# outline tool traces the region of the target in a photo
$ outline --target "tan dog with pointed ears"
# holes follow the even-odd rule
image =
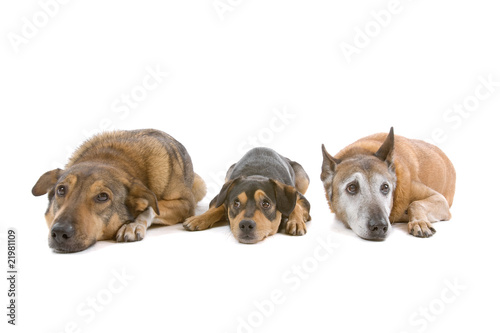
[[[343,149],[333,158],[322,145],[323,159],[321,178],[324,185],[327,200],[333,213],[359,236],[371,240],[384,240],[388,234],[391,222],[408,222],[409,233],[418,237],[430,237],[436,232],[430,223],[452,218],[449,209],[453,202],[456,175],[453,165],[443,152],[435,146],[419,140],[413,140],[394,135],[392,127],[388,136],[380,133],[359,140]]]

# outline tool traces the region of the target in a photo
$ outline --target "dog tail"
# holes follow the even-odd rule
[[[207,187],[204,181],[199,175],[195,173],[194,176],[194,180],[192,188],[196,203],[202,200],[205,196],[207,192]]]

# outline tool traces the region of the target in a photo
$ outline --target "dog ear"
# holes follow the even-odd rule
[[[293,186],[286,185],[280,182],[270,179],[270,181],[274,187],[276,197],[277,209],[285,216],[289,216],[295,208],[297,200],[297,196],[298,192]]]
[[[57,182],[63,170],[62,170],[58,168],[47,172],[42,175],[32,189],[32,194],[35,196],[40,196],[46,194]]]
[[[377,152],[374,155],[383,161],[385,161],[390,167],[393,163],[394,139],[394,131],[392,126],[390,130],[390,131],[384,142]]]
[[[237,178],[229,181],[224,184],[219,194],[211,201],[210,206],[211,208],[214,202],[215,202],[215,208],[219,207],[220,206],[226,201],[227,197],[228,194],[234,185],[241,180],[241,176]]]
[[[160,214],[157,199],[155,194],[150,190],[141,182],[138,180],[133,180],[129,186],[129,190],[127,198],[125,203],[128,208],[135,217],[148,208],[150,205],[158,216]]]
[[[326,149],[323,143],[322,145],[323,161],[323,162],[322,166],[321,179],[324,183],[327,179],[329,179],[333,178],[334,173],[337,166],[341,161],[342,160],[336,159],[329,154]]]

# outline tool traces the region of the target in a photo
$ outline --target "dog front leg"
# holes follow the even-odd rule
[[[115,238],[117,242],[129,242],[138,241],[142,240],[145,236],[147,228],[151,225],[156,215],[152,207],[148,207],[145,211],[138,215],[136,219],[132,222],[122,225],[116,234]]]
[[[409,233],[417,237],[424,237],[426,238],[432,236],[436,231],[430,223],[445,220],[449,220],[451,216],[448,203],[443,195],[435,191],[420,183],[416,184],[412,184],[412,190],[417,190],[417,191],[423,199],[416,200],[410,203],[408,210],[409,219],[408,228]]]
[[[306,234],[307,230],[306,226],[306,222],[311,220],[310,213],[310,205],[307,199],[300,193],[298,193],[298,199],[296,205],[294,209],[290,215],[286,224],[286,228],[285,230],[287,234],[299,236]]]
[[[202,214],[197,216],[193,216],[187,219],[183,224],[183,225],[186,230],[193,231],[203,230],[207,229],[211,227],[216,223],[225,220],[225,205],[222,205],[218,207],[212,207],[206,212]]]

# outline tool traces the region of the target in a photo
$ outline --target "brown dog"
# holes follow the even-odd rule
[[[409,233],[418,237],[429,237],[436,233],[430,222],[451,219],[450,208],[452,204],[455,190],[455,170],[451,162],[441,150],[435,146],[419,140],[412,140],[399,136],[395,137],[392,127],[389,134],[376,134],[359,140],[343,149],[333,158],[322,145],[323,163],[321,176],[324,186],[327,200],[333,213],[363,239],[382,240],[387,236],[391,222],[408,222]]]
[[[172,225],[183,221],[188,217],[194,215],[195,204],[202,199],[206,192],[205,182],[193,170],[192,162],[184,146],[167,134],[157,130],[151,130],[119,131],[100,134],[87,141],[75,151],[64,170],[57,169],[44,173],[32,189],[33,195],[38,196],[48,193],[49,203],[45,216],[49,229],[49,246],[57,252],[74,252],[84,250],[99,240],[115,239],[119,242],[136,241],[143,239],[150,224]]]
[[[303,235],[307,232],[305,222],[311,219],[309,214],[310,208],[309,202],[303,195],[307,190],[309,183],[309,178],[301,165],[280,155],[272,149],[261,147],[250,150],[235,164],[230,167],[226,175],[226,182],[217,196],[211,201],[209,210],[201,215],[191,217],[184,222],[184,227],[190,231],[206,229],[221,221],[229,221],[231,230],[236,239],[242,243],[255,243],[276,233],[281,225],[289,235]]]

